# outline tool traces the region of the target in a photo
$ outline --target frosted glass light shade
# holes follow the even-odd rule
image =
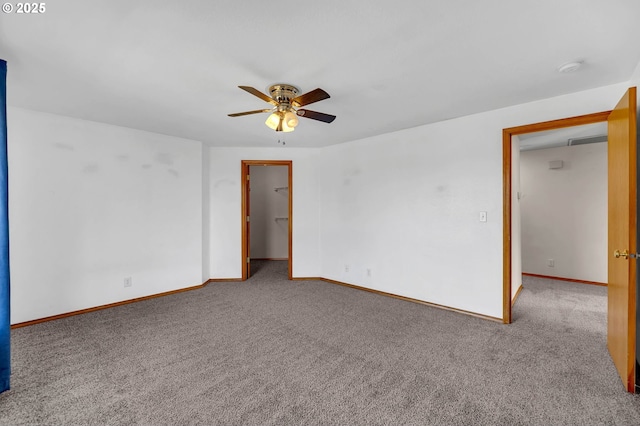
[[[277,130],[280,120],[280,115],[274,112],[269,116],[265,122],[266,125],[273,130]]]
[[[281,130],[284,132],[291,132],[295,130],[293,127],[288,126],[284,120],[283,119],[282,128]]]
[[[298,124],[298,120],[296,114],[291,111],[288,111],[284,116],[284,124],[291,128],[295,128]]]

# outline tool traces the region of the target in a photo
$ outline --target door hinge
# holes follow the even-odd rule
[[[250,259],[248,256],[247,258],[247,262],[249,265],[250,261]]]
[[[246,218],[246,222],[250,222],[250,216],[247,216]]]
[[[248,173],[246,177],[247,181],[251,180],[250,179],[250,175]]]

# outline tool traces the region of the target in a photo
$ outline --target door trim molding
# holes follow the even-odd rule
[[[605,111],[590,114],[536,123],[503,129],[503,243],[503,323],[508,324],[512,323],[511,272],[511,218],[512,210],[511,200],[512,190],[511,185],[512,161],[511,163],[512,152],[511,148],[512,140],[512,136],[516,135],[557,129],[601,122],[606,122],[611,111]]]
[[[249,234],[246,218],[249,215],[247,211],[249,204],[247,200],[249,196],[249,191],[247,191],[247,176],[249,176],[249,166],[288,166],[288,218],[288,277],[290,281],[293,277],[292,262],[292,228],[293,219],[292,196],[293,192],[292,171],[292,160],[241,160],[241,234],[242,242],[241,246],[242,280],[243,281],[248,279],[246,261],[249,256],[249,246],[248,242]]]

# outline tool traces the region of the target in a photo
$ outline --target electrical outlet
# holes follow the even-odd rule
[[[345,272],[349,272],[349,265],[345,265],[344,270],[345,268]]]
[[[372,272],[370,268],[367,268],[366,273],[367,273],[367,277],[370,278],[371,278],[372,274]]]
[[[548,259],[548,264],[547,262],[548,267],[554,267],[555,265],[554,259]]]
[[[130,287],[132,287],[132,277],[125,277],[124,280],[124,286],[125,288]]]

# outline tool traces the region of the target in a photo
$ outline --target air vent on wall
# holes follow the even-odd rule
[[[572,138],[568,139],[568,141],[567,145],[569,146],[589,144],[596,143],[606,142],[607,140],[607,135],[601,135],[599,136],[592,136],[580,138]]]

